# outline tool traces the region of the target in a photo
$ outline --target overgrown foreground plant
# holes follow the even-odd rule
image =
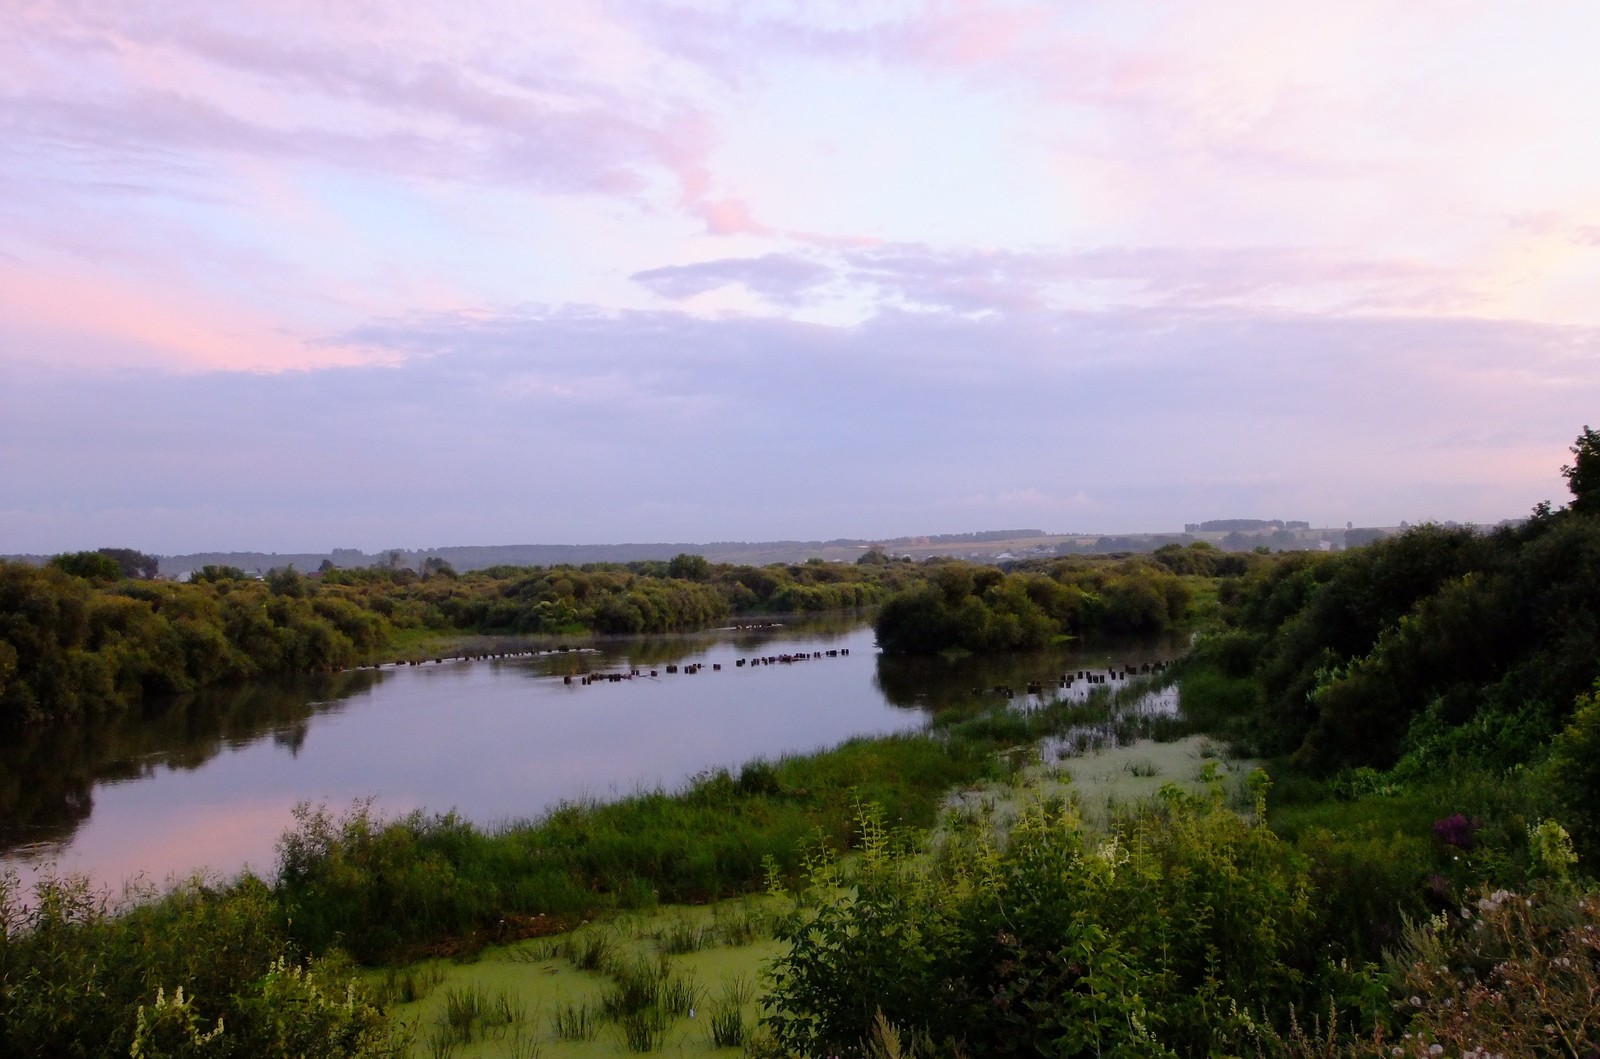
[[[1028,809],[1003,842],[985,834],[961,836],[931,857],[908,854],[869,814],[860,858],[847,878],[836,865],[818,865],[813,884],[782,931],[791,948],[776,961],[764,1021],[778,1049],[805,1055],[861,1055],[870,1050],[878,1015],[930,1051],[974,1055],[1010,1054],[1183,1056],[1251,1052],[1266,1024],[1287,1025],[1294,1005],[1324,1007],[1335,976],[1319,973],[1307,871],[1301,859],[1265,827],[1248,822],[1223,805],[1219,790],[1198,798],[1168,786],[1158,802],[1119,819],[1106,832],[1090,832],[1071,806],[1039,804]]]
[[[1473,1059],[1543,1057],[1578,1059],[1600,1054],[1600,894],[1577,896],[1557,890],[1524,895],[1500,890],[1481,893],[1455,916],[1441,916],[1409,928],[1397,964],[1401,1008],[1412,1013],[1408,1030],[1389,1052],[1395,1056],[1461,1056]]]
[[[297,962],[267,887],[252,878],[224,887],[196,879],[161,898],[112,916],[104,898],[82,878],[46,878],[25,890],[14,873],[0,874],[0,1055],[63,1057],[135,1056],[144,1059],[199,1055],[223,1057],[385,1057],[403,1054],[404,1042],[358,988],[351,973],[338,959]]]

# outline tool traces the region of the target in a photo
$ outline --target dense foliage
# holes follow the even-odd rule
[[[368,657],[386,641],[388,626],[378,614],[336,594],[313,592],[285,577],[266,582],[226,580],[193,585],[144,580],[99,583],[52,566],[43,569],[0,561],[0,725],[92,718],[114,713],[149,698],[263,675],[345,667]]]
[[[773,1054],[891,1055],[1034,1054],[1377,1056],[1590,1056],[1600,1045],[1600,908],[1591,877],[1600,846],[1600,512],[1594,509],[1600,437],[1586,427],[1566,471],[1574,503],[1490,534],[1431,525],[1337,555],[1250,556],[1219,580],[1219,625],[1181,667],[1186,723],[1228,735],[1237,746],[1274,757],[1282,788],[1269,813],[1262,797],[1249,817],[1176,794],[1094,831],[1069,811],[1036,809],[1008,836],[949,840],[930,857],[870,849],[852,872],[829,873],[790,923],[791,950],[778,960],[768,1017]],[[917,589],[890,631],[918,646],[1008,647],[982,633],[1000,615],[1031,616],[993,575]],[[1188,555],[1170,552],[1167,567],[1187,574]]]
[[[1107,832],[1090,832],[1068,807],[1034,805],[1001,842],[986,833],[954,837],[932,859],[898,856],[881,832],[869,843],[847,882],[827,870],[786,931],[789,948],[776,959],[769,1022],[779,1046],[792,1055],[860,1055],[877,1019],[908,1029],[936,1054],[1089,1056],[1238,1054],[1252,1040],[1255,1021],[1322,994],[1332,979],[1319,964],[1308,874],[1304,862],[1265,827],[1249,824],[1217,798],[1196,798],[1169,787],[1161,804],[1122,816]]]
[[[610,803],[565,804],[538,821],[486,832],[447,814],[380,821],[359,810],[338,819],[308,808],[282,845],[277,889],[300,941],[315,951],[336,943],[362,960],[383,959],[445,937],[485,936],[520,916],[554,916],[568,921],[603,910],[676,902],[703,902],[760,889],[770,872],[796,873],[803,847],[820,840],[833,850],[855,845],[857,805],[869,802],[905,822],[929,826],[945,790],[994,772],[990,742],[906,736],[852,741],[826,753],[748,764],[736,774],[721,770],[702,776],[681,793],[648,792]]]
[[[874,623],[879,645],[888,654],[926,654],[955,649],[975,652],[1036,648],[1061,638],[1091,634],[1148,635],[1168,630],[1184,618],[1190,599],[1190,590],[1165,562],[1138,558],[1115,561],[1061,560],[1010,572],[956,560],[929,565],[925,580],[888,599]]]
[[[1190,666],[1196,683],[1184,691],[1193,708],[1231,716],[1234,733],[1262,752],[1292,754],[1299,764],[1323,772],[1352,767],[1400,768],[1402,775],[1422,775],[1469,763],[1497,769],[1542,760],[1600,674],[1600,518],[1568,510],[1490,534],[1427,526],[1340,555],[1288,555],[1223,588],[1229,631],[1205,641]]]
[[[758,567],[711,564],[700,556],[684,554],[672,560],[570,567],[491,568],[462,575],[422,576],[406,568],[332,570],[322,576],[322,584],[386,616],[399,627],[464,630],[489,633],[533,634],[670,632],[702,628],[736,614],[803,613],[873,606],[915,573],[902,566],[845,565],[816,562]]]
[[[206,566],[184,584],[127,576],[149,568],[136,553],[113,549],[62,556],[43,568],[0,561],[0,726],[104,718],[158,697],[261,677],[332,671],[402,653],[432,637],[484,635],[530,637],[672,632],[704,628],[740,616],[849,610],[885,604],[878,626],[880,642],[890,653],[922,653],[956,647],[974,651],[1034,647],[1068,635],[1157,633],[1181,621],[1192,595],[1182,577],[1238,574],[1246,560],[1201,545],[1167,550],[1151,559],[1063,560],[1012,571],[961,562],[908,563],[880,561],[732,567],[685,554],[672,560],[576,567],[494,568],[457,576],[445,563],[424,562],[422,572],[396,566],[300,573],[291,567],[257,578],[226,566]]]
[[[146,1059],[198,1055],[252,1059],[374,1059],[404,1054],[404,1044],[338,959],[301,961],[289,939],[281,907],[265,885],[250,879],[225,887],[194,880],[159,900],[145,899],[118,916],[80,879],[45,879],[25,894],[14,875],[0,875],[0,1055],[92,1058],[127,1054]]]

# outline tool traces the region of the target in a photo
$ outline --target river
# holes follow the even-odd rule
[[[935,709],[971,700],[973,689],[1045,680],[1052,695],[1057,674],[1172,657],[1182,648],[1172,641],[963,660],[883,658],[865,621],[835,617],[762,628],[598,640],[579,649],[360,670],[313,682],[255,686],[202,696],[95,727],[30,732],[0,748],[0,865],[27,875],[40,871],[83,873],[115,895],[128,879],[162,883],[205,869],[225,878],[247,869],[270,875],[278,837],[291,825],[295,803],[307,801],[338,809],[367,798],[383,814],[452,809],[481,826],[537,816],[563,801],[615,798],[642,789],[675,788],[705,770],[830,746],[853,736],[917,729]],[[584,681],[592,674],[626,675],[628,679]],[[752,659],[785,657],[791,661],[757,665]]]

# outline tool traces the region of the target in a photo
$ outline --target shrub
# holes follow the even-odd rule
[[[780,1047],[802,1054],[860,1055],[879,1015],[914,1037],[973,1054],[1205,1054],[1247,1040],[1258,1017],[1286,1022],[1291,1006],[1315,993],[1314,924],[1305,869],[1299,858],[1265,828],[1247,824],[1213,797],[1193,798],[1169,785],[1161,803],[1123,817],[1105,834],[1091,834],[1070,808],[1029,807],[1001,845],[981,834],[951,839],[967,845],[927,862],[893,854],[890,837],[871,816],[864,821],[861,862],[847,880],[836,867],[819,866],[816,884],[780,933],[790,948],[775,961],[765,1023]]]

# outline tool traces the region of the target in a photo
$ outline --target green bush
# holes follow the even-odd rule
[[[929,861],[895,854],[890,836],[869,817],[859,862],[848,875],[820,865],[815,884],[780,934],[790,947],[774,962],[765,1023],[779,1047],[797,1054],[860,1055],[880,1017],[943,1050],[985,1055],[1212,1055],[1247,1042],[1258,1019],[1286,1021],[1292,1005],[1317,994],[1314,914],[1305,863],[1265,828],[1248,824],[1214,798],[1192,798],[1168,787],[1161,803],[1120,818],[1108,833],[1092,834],[1069,808],[1033,806],[1000,845],[981,835],[951,840],[971,844]]]
[[[81,878],[43,878],[25,892],[14,872],[0,876],[0,1054],[78,1057],[131,1054],[146,1058],[199,1055],[230,1057],[388,1056],[401,1054],[403,1043],[337,960],[304,965],[294,960],[276,900],[263,884],[250,878],[225,887],[195,879],[164,895],[144,894],[132,908],[114,916],[105,898]]]
[[[1600,685],[1596,690],[1579,698],[1571,722],[1554,740],[1544,772],[1545,779],[1558,806],[1561,820],[1566,825],[1581,856],[1590,864],[1600,857]]]

